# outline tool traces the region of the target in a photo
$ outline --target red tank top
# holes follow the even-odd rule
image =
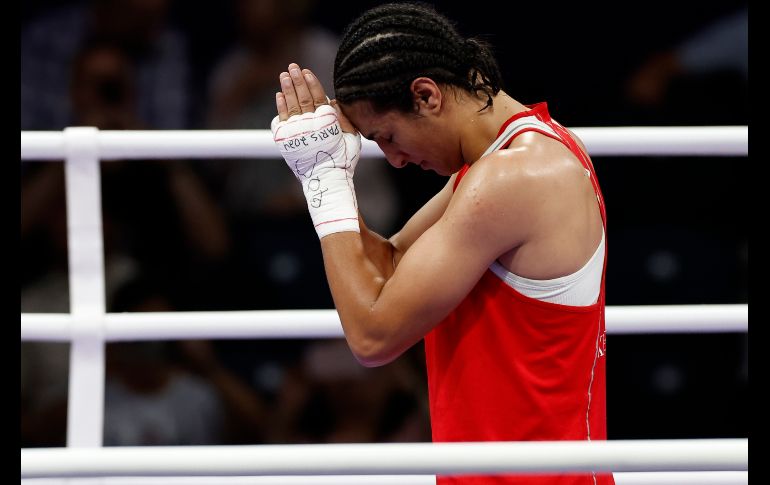
[[[523,295],[488,270],[456,309],[425,337],[425,345],[433,442],[489,441],[606,440],[605,357],[605,295],[606,247],[599,301],[589,306],[570,306],[542,301]],[[606,233],[606,215],[603,199],[591,161],[563,126],[550,118],[546,103],[539,103],[507,120],[489,151],[506,148],[518,133],[534,130],[563,142],[590,172]],[[517,475],[437,477],[438,485],[526,484],[593,485],[615,484],[612,475],[587,473],[576,475]],[[455,189],[468,169],[467,164],[457,175]]]

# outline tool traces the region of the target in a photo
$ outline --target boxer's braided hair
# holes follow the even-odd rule
[[[364,100],[370,101],[375,109],[380,112],[394,109],[408,113],[414,109],[410,85],[415,78],[425,76],[440,84],[450,85],[487,98],[485,108],[492,105],[492,97],[502,89],[502,75],[487,43],[477,39],[466,39],[458,33],[451,21],[431,7],[422,3],[391,3],[378,6],[364,13],[348,26],[341,41],[334,63],[334,87],[336,99],[342,103]]]

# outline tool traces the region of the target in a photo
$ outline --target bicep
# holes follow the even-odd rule
[[[383,276],[389,278],[403,255],[414,242],[443,215],[452,196],[452,189],[456,176],[453,175],[442,189],[436,194],[411,217],[399,232],[387,239],[368,228],[359,211],[359,223],[364,250],[367,256],[378,269]]]
[[[393,321],[402,322],[403,327],[416,327],[420,336],[429,331],[431,326],[445,317],[467,294],[480,278],[495,256],[490,259],[475,247],[470,237],[458,234],[449,222],[441,219],[422,234],[404,255],[392,276],[386,283],[376,306],[382,308],[389,308]]]
[[[418,341],[453,310],[467,296],[489,266],[508,247],[510,239],[500,233],[501,229],[489,216],[489,208],[481,204],[472,204],[466,199],[450,205],[442,216],[416,240],[405,254],[392,276],[385,284],[373,308],[374,313],[379,315],[381,328],[386,328],[389,334],[387,339],[397,347],[389,349],[388,354],[395,357]]]

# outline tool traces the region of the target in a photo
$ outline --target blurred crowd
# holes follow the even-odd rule
[[[60,130],[68,126],[93,126],[103,130],[200,129],[267,129],[275,113],[274,98],[278,75],[291,60],[313,70],[332,96],[332,68],[340,32],[317,21],[318,4],[312,0],[229,0],[214,19],[227,23],[214,31],[230,33],[219,40],[176,24],[183,8],[168,0],[91,0],[45,4],[23,20],[21,35],[21,130]],[[325,278],[319,246],[298,185],[276,152],[276,159],[102,161],[101,165],[107,312],[138,312],[334,308]],[[210,340],[114,343],[107,345],[104,440],[107,446],[402,441],[430,441],[423,355],[419,344],[389,366],[367,370],[356,363],[343,340]],[[66,206],[61,162],[21,163],[21,312],[26,313],[65,313],[69,311]],[[627,73],[624,102],[642,111],[668,105],[677,82],[699,76],[727,76],[730,82],[748,82],[747,10],[724,16],[680,43],[653,54]],[[21,447],[65,445],[69,345],[56,343],[21,342]],[[370,228],[390,236],[442,182],[425,176],[413,185],[396,184],[392,169],[380,160],[362,160],[355,175],[359,206]]]
[[[237,0],[230,2],[233,36],[202,79],[197,79],[188,36],[170,21],[169,0],[91,0],[43,9],[21,27],[21,130],[60,130],[67,126],[94,126],[102,130],[161,129],[267,129],[275,113],[274,98],[277,76],[291,60],[315,71],[329,93],[338,34],[309,21],[310,0]],[[326,285],[319,247],[298,185],[277,152],[276,159],[110,161],[101,163],[107,312],[334,308]],[[429,440],[421,358],[418,354],[386,368],[369,370],[356,363],[343,341],[211,341],[114,343],[107,346],[107,379],[105,391],[105,445],[259,443],[403,440]],[[22,163],[21,239],[22,255],[21,312],[69,312],[66,212],[63,165],[58,162]],[[22,446],[60,446],[65,443],[68,361],[68,344],[22,342]],[[398,197],[385,164],[363,159],[357,177],[359,203],[369,225],[385,234],[394,231]]]

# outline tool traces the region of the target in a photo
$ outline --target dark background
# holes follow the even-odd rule
[[[438,9],[457,21],[462,34],[482,37],[492,44],[505,78],[506,91],[524,104],[547,101],[553,117],[569,128],[595,126],[749,125],[748,84],[735,73],[719,71],[705,76],[682,76],[672,84],[663,105],[652,107],[635,106],[623,93],[625,80],[649,57],[674,46],[704,26],[744,4],[740,2],[652,1],[640,2],[525,2],[505,3],[436,2]],[[723,304],[748,303],[748,157],[594,157],[594,164],[606,200],[608,229],[607,305]],[[742,334],[608,336],[608,427],[610,439],[748,437],[748,336]],[[174,24],[189,35],[194,87],[203,93],[205,75],[233,38],[232,13],[228,2],[180,1],[172,3],[171,16]],[[443,178],[408,168],[401,171],[389,170],[397,182],[402,204],[398,219],[402,223],[444,184]],[[363,9],[382,2],[361,1],[348,4],[317,2],[313,18],[338,34]],[[64,2],[30,1],[21,3],[21,25]],[[332,307],[323,278],[316,278],[322,298],[308,307]],[[240,344],[219,342],[219,349],[234,361]],[[252,307],[271,308],[268,301]],[[189,127],[196,127],[193,114]]]

